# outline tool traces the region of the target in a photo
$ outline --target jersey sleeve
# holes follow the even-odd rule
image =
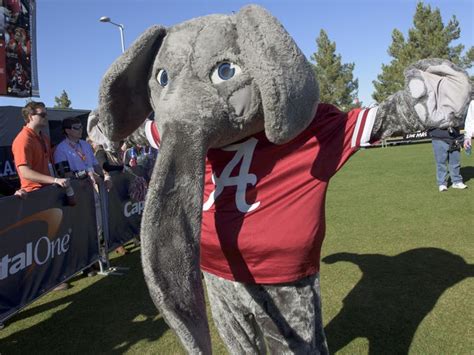
[[[311,128],[319,143],[319,151],[314,165],[320,167],[320,174],[328,178],[334,175],[360,147],[370,146],[372,129],[375,119],[377,108],[357,109],[352,110],[346,113],[339,111],[334,105],[324,105],[319,109]]]
[[[377,107],[372,108],[366,108],[352,111],[348,113],[349,121],[355,121],[354,128],[351,137],[351,148],[357,149],[361,147],[366,147],[370,145],[375,142],[371,140],[371,135],[374,124],[377,111]]]

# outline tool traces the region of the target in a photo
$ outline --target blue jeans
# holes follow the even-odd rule
[[[462,177],[460,174],[460,152],[459,150],[451,152],[448,152],[449,144],[442,140],[434,139],[433,138],[432,143],[436,164],[436,170],[437,182],[438,186],[441,185],[446,185],[448,176],[448,168],[450,174],[452,184],[462,182]]]

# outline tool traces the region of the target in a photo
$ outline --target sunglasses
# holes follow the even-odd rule
[[[47,114],[46,112],[41,112],[39,113],[34,113],[33,115],[39,116],[43,118],[44,118],[48,115]]]
[[[73,125],[72,124],[71,129],[76,130],[80,130],[84,127],[81,125]]]

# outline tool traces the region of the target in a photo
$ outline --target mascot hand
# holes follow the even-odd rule
[[[419,118],[428,127],[437,127],[444,128],[458,126],[462,123],[470,97],[471,89],[467,73],[447,60],[435,59],[428,59],[417,62],[406,70],[405,75],[407,82],[408,89],[415,102],[414,108]]]
[[[405,69],[405,89],[393,94],[380,104],[372,133],[372,138],[383,138],[394,135],[407,133],[434,128],[441,128],[456,127],[462,124],[470,100],[471,88],[468,74],[462,69],[447,60],[437,59],[424,59]]]

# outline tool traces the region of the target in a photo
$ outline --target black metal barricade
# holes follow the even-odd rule
[[[139,168],[112,175],[113,186],[108,192],[101,182],[98,194],[88,179],[71,181],[75,194],[76,206],[67,205],[65,190],[55,186],[49,186],[28,194],[27,199],[23,200],[15,196],[0,198],[0,324],[24,307],[65,281],[96,262],[100,262],[102,274],[118,274],[119,267],[110,268],[108,253],[138,236],[144,204],[144,200],[136,201],[130,197],[130,184],[143,172]]]
[[[107,195],[107,201],[102,201],[102,205],[107,207],[103,208],[107,213],[107,225],[104,229],[107,239],[107,251],[115,250],[118,246],[122,245],[139,236],[141,219],[144,207],[144,200],[133,200],[130,195],[130,188],[134,179],[142,173],[138,168],[134,170],[117,174],[112,174],[112,178],[113,186]]]
[[[88,180],[71,181],[75,192],[76,206],[68,206],[65,201],[65,190],[55,186],[46,187],[28,194],[27,199],[22,200],[15,196],[0,198],[0,324],[19,310],[58,285],[99,260],[99,248],[93,190]]]

